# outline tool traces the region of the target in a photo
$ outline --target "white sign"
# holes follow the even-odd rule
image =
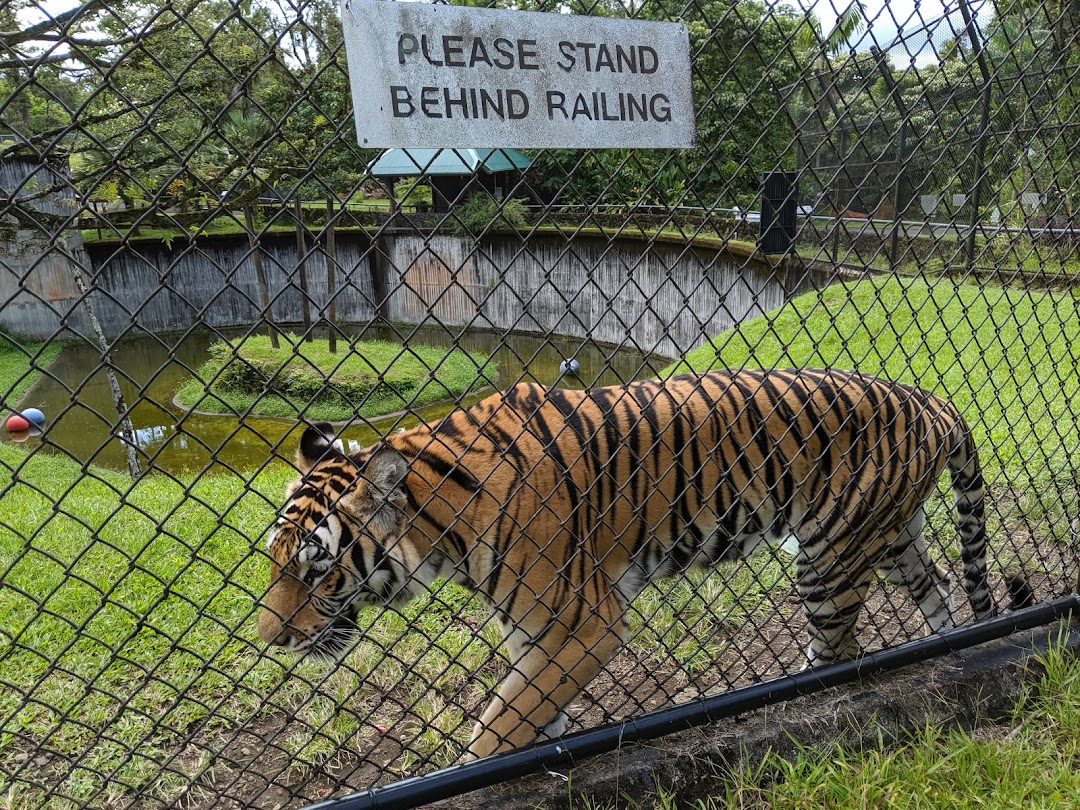
[[[342,15],[359,144],[368,147],[466,148],[636,147],[690,148],[696,140],[687,28],[681,24],[376,0],[343,0]]]

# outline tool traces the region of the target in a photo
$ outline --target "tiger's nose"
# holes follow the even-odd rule
[[[290,645],[292,639],[281,619],[271,610],[267,608],[263,608],[258,621],[258,633],[261,639],[268,645],[286,647]]]

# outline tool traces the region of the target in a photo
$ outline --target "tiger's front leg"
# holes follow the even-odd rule
[[[623,610],[615,598],[609,596],[599,608],[574,603],[563,609],[537,640],[525,641],[522,633],[514,632],[507,639],[511,657],[511,670],[501,684],[496,695],[483,713],[475,729],[467,754],[467,759],[478,758],[524,746],[542,736],[549,738],[561,735],[565,727],[566,717],[563,710],[623,646],[627,633]],[[574,627],[563,623],[564,619],[583,611],[585,618]]]

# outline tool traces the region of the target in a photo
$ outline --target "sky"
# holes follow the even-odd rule
[[[963,30],[963,18],[957,0],[863,0],[870,26],[850,42],[857,51],[866,51],[872,44],[889,50],[897,67],[909,62],[921,65],[938,59],[935,46],[940,49],[944,42]],[[796,0],[799,7],[805,10],[812,10],[821,21],[823,31],[830,31],[840,14],[846,9],[850,0]],[[969,7],[977,19],[986,23],[993,13],[991,0],[969,0]]]
[[[863,0],[870,23],[862,34],[854,38],[851,43],[857,51],[865,51],[873,44],[889,50],[896,65],[901,67],[910,62],[921,65],[938,60],[935,45],[939,47],[964,26],[957,0]],[[821,22],[823,31],[829,31],[851,0],[787,0],[803,10],[812,10]],[[54,15],[76,6],[85,0],[39,0],[38,9]],[[978,18],[986,22],[992,14],[992,0],[969,0],[969,5]],[[932,26],[933,36],[927,36],[927,25]],[[29,16],[40,19],[42,14],[31,12]],[[903,33],[904,41],[897,42]]]

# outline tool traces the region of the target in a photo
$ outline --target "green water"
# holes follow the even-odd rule
[[[141,467],[175,473],[207,469],[253,470],[276,458],[293,459],[300,420],[210,415],[186,412],[172,401],[177,389],[208,357],[208,348],[218,335],[207,330],[180,336],[143,337],[119,342],[112,353],[135,431]],[[493,354],[499,368],[500,389],[522,380],[576,388],[609,385],[654,375],[671,361],[657,357],[651,363],[641,352],[601,346],[579,339],[471,332],[456,337],[441,329],[370,327],[363,330],[363,338],[403,341],[449,347],[456,344],[467,350]],[[123,470],[127,468],[127,455],[116,426],[117,416],[99,352],[87,344],[68,347],[24,399],[20,407],[39,407],[46,415],[49,425],[43,437],[27,439],[27,446],[40,445],[40,451],[67,455],[83,463]],[[342,439],[366,445],[396,430],[441,417],[458,403],[444,403],[371,422],[351,424],[343,430]],[[579,360],[580,378],[560,377],[559,365],[566,356]],[[463,399],[466,406],[490,394],[490,390]],[[0,430],[0,441],[11,441],[6,431]]]

